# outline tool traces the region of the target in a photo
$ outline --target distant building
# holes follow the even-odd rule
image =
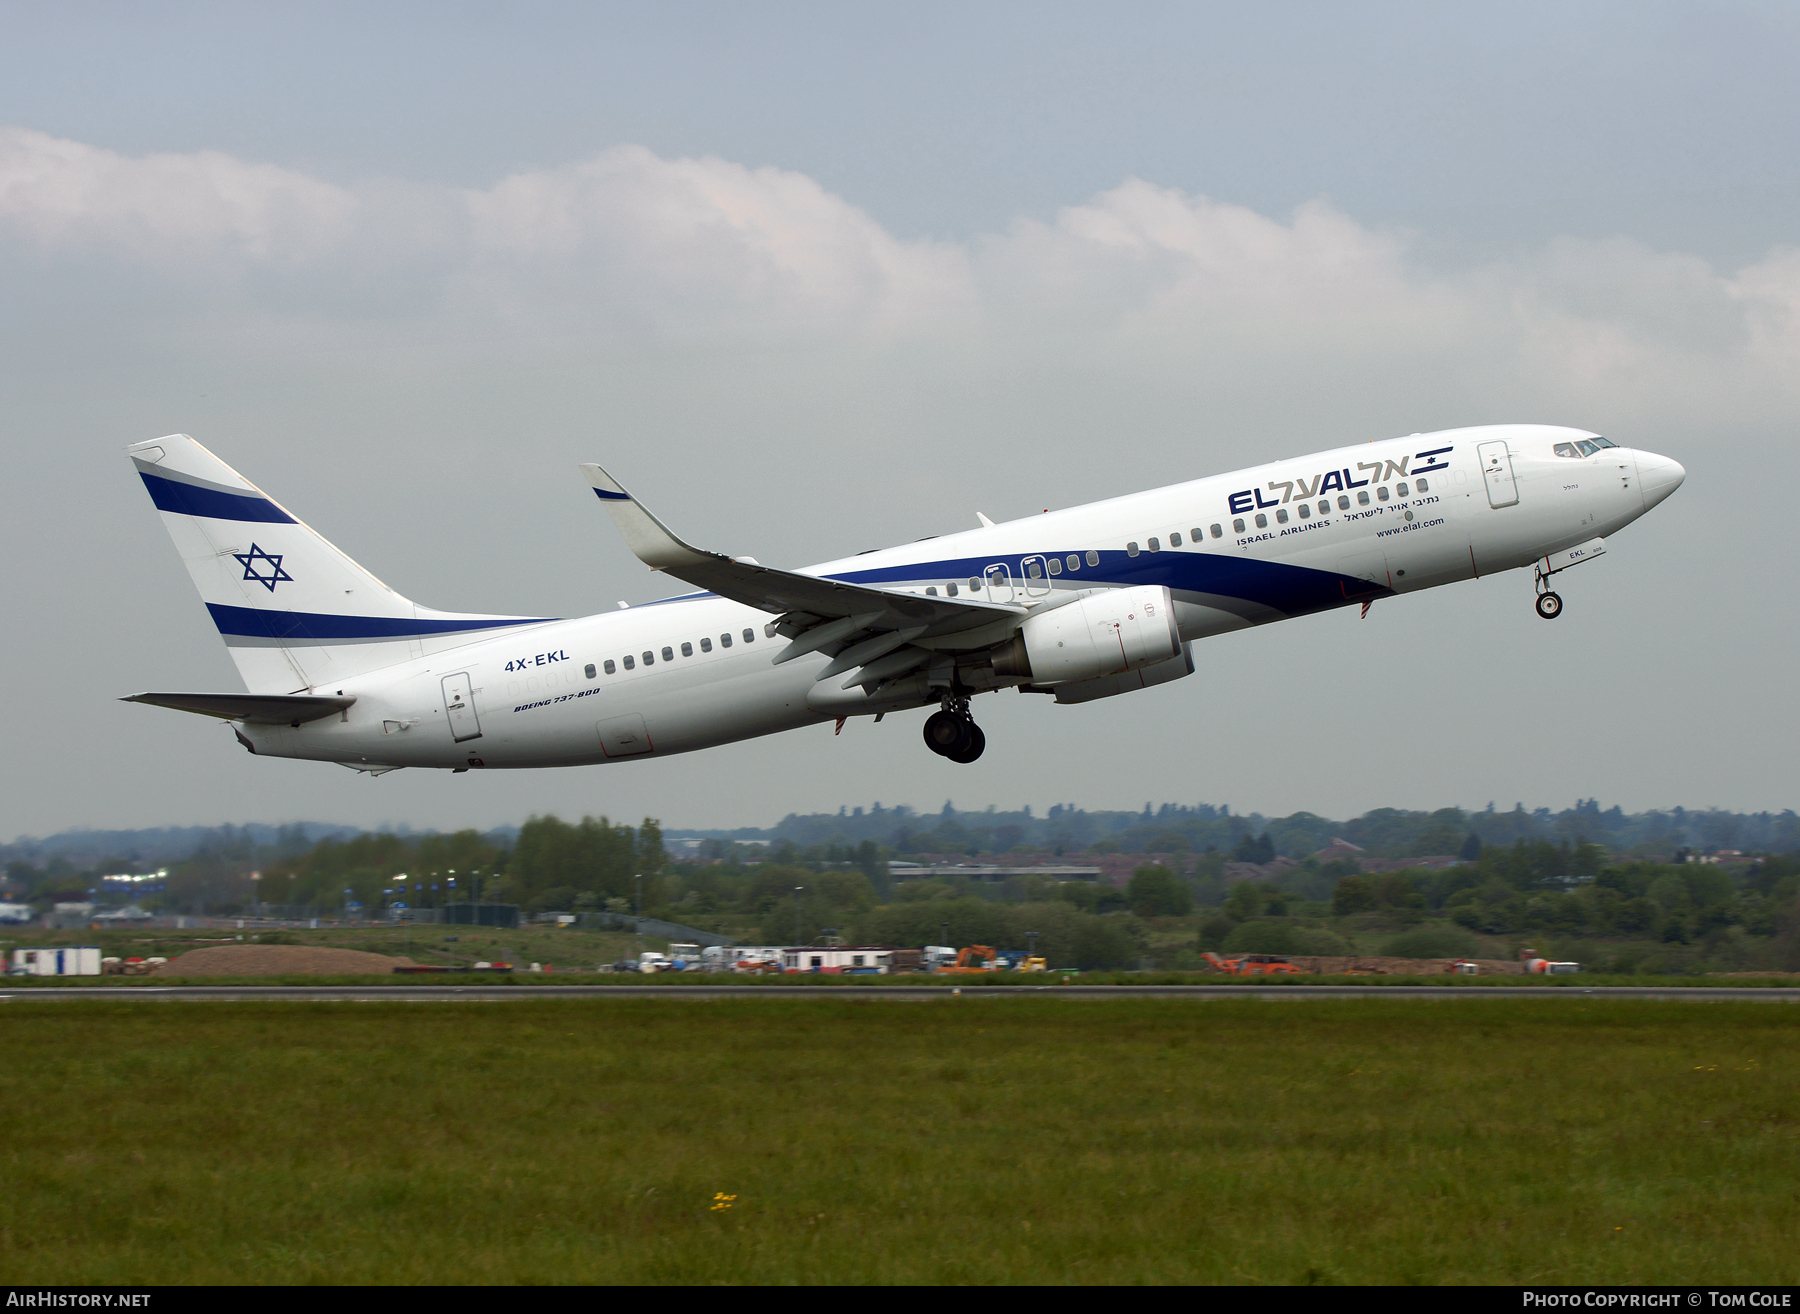
[[[922,879],[940,879],[954,877],[996,883],[1027,874],[1046,877],[1060,881],[1098,881],[1103,874],[1100,866],[1049,864],[1022,866],[968,863],[927,865],[913,862],[891,861],[888,865],[890,877],[897,882]]]
[[[1343,839],[1334,837],[1330,844],[1313,854],[1313,858],[1320,863],[1328,862],[1346,858],[1359,862],[1368,857],[1366,850]]]
[[[780,961],[784,969],[804,973],[862,973],[885,974],[889,972],[893,950],[886,946],[851,946],[847,947],[810,947],[783,949]]]

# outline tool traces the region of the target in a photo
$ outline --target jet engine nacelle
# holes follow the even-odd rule
[[[1172,598],[1166,586],[1139,586],[1096,593],[1027,619],[1014,639],[994,658],[995,675],[1027,678],[1034,686],[1049,686],[1126,673],[1167,661],[1183,652]]]

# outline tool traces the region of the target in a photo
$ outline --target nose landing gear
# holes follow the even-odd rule
[[[1560,595],[1549,589],[1549,576],[1554,572],[1546,569],[1546,561],[1539,561],[1534,568],[1534,584],[1536,592],[1535,608],[1538,615],[1545,619],[1556,619],[1562,614],[1563,602]]]
[[[981,756],[985,748],[985,735],[969,716],[967,698],[945,699],[942,709],[931,716],[925,724],[923,734],[926,745],[931,751],[958,763],[972,763]]]

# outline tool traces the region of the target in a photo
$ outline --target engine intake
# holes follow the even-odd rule
[[[1035,685],[1046,686],[1125,673],[1172,659],[1183,651],[1171,595],[1165,586],[1141,586],[1092,594],[1070,604],[1028,618],[1010,643],[993,660],[995,675],[1028,679]]]

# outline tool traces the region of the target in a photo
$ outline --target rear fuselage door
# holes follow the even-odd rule
[[[442,683],[446,714],[455,743],[481,737],[481,732],[473,700],[471,682],[467,672],[444,676]]]
[[[1479,444],[1477,449],[1490,506],[1497,509],[1518,504],[1519,498],[1507,444],[1503,441],[1492,441]]]

